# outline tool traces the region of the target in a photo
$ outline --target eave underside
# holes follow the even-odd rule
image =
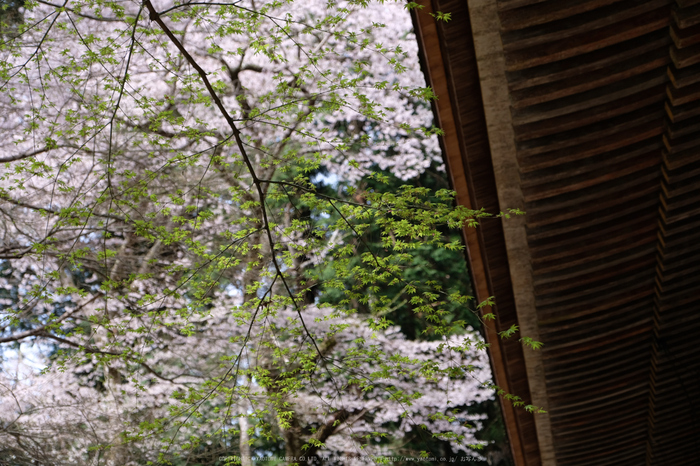
[[[497,301],[498,331],[514,323],[534,330],[545,345],[536,359],[498,341],[503,356],[493,364],[512,390],[529,401],[544,395],[548,422],[537,422],[537,436],[532,435],[533,423],[520,413],[513,414],[508,435],[517,437],[520,451],[515,453],[517,464],[598,465],[661,465],[694,464],[699,456],[700,351],[695,341],[700,330],[700,101],[700,0],[632,0],[477,0],[465,2],[436,0],[432,10],[452,13],[452,21],[438,24],[439,35],[423,38],[425,52],[439,50],[444,68],[444,79],[450,100],[462,162],[455,187],[473,205],[495,211],[518,206],[528,212],[522,224],[503,228],[485,224],[469,251],[477,250],[484,262],[480,278]],[[493,88],[500,78],[507,90]],[[515,177],[508,169],[508,163],[517,168]],[[507,100],[499,99],[499,92],[507,92]],[[513,140],[501,141],[505,133]]]

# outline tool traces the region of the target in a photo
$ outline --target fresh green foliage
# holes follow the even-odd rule
[[[479,314],[493,302],[473,303],[466,283],[460,230],[509,216],[456,206],[453,192],[441,186],[399,184],[435,165],[439,130],[432,127],[429,103],[435,96],[408,61],[409,30],[382,20],[403,7],[360,2],[295,4],[289,1],[213,3],[104,2],[76,0],[60,4],[43,2],[8,5],[24,15],[0,45],[0,104],[4,114],[0,129],[11,147],[0,156],[0,213],[3,229],[0,269],[3,326],[0,343],[11,344],[17,361],[33,352],[42,362],[2,378],[3,397],[13,404],[11,461],[77,464],[249,464],[252,451],[274,453],[288,464],[307,462],[333,451],[384,458],[412,429],[425,429],[437,444],[476,455],[481,445],[469,423],[481,422],[472,408],[493,395],[483,343],[475,329]],[[31,434],[38,428],[52,433],[42,448]],[[318,183],[321,174],[337,177],[336,182]],[[518,397],[498,391],[503,398],[523,405]],[[536,349],[540,344],[524,336],[522,343]],[[504,338],[516,335],[516,327],[501,333]]]

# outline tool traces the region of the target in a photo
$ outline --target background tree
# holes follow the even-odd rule
[[[440,288],[449,292],[464,292],[470,295],[472,286],[463,251],[453,250],[422,244],[410,251],[411,259],[402,270],[403,281],[415,283],[437,282]],[[466,413],[483,415],[479,428],[474,434],[477,439],[483,441],[484,445],[480,452],[488,460],[478,464],[507,465],[512,464],[509,445],[498,403],[493,397],[479,402],[471,399],[462,408]],[[388,319],[401,328],[401,332],[410,340],[436,340],[436,336],[424,332],[430,326],[422,312],[416,313],[410,303],[411,295],[406,294],[404,287],[397,284],[380,288],[376,294],[388,297],[390,304],[382,316]],[[379,183],[375,178],[366,178],[351,184],[364,190],[396,192],[406,183],[434,191],[449,188],[444,166],[434,163],[417,177],[403,180],[386,171],[385,183]],[[450,444],[425,433],[422,429],[415,429],[402,440],[403,445],[410,445],[412,450],[403,449],[403,455],[414,457],[413,463],[420,464],[436,463],[432,461],[421,462],[416,459],[421,451],[432,451],[436,457],[454,458],[458,456],[458,452],[453,451]],[[462,320],[475,329],[483,328],[474,302],[467,306],[452,301],[445,306],[447,313],[443,318],[448,321]],[[375,227],[366,231],[361,240],[357,238],[348,238],[363,252],[368,248],[376,250],[382,248],[380,229]],[[343,294],[332,290],[317,294],[322,301],[337,305],[343,298]],[[461,241],[459,232],[445,228],[440,231],[451,241]],[[322,264],[318,269],[322,280],[329,272],[330,264]],[[352,304],[361,312],[368,312],[367,307],[357,302]],[[332,187],[333,192],[342,191],[342,183],[335,183]],[[364,293],[371,294],[369,284],[362,289]],[[483,221],[496,221],[494,218]],[[354,262],[360,262],[357,256]],[[318,177],[323,180],[328,178]]]
[[[444,228],[458,229],[484,214],[453,208],[450,192],[405,187],[388,194],[346,187],[331,195],[323,193],[311,180],[322,169],[349,184],[373,167],[393,171],[401,180],[419,174],[439,158],[421,75],[404,50],[416,50],[402,6],[323,3],[254,2],[208,3],[97,2],[77,0],[58,4],[42,1],[18,9],[25,20],[2,42],[0,130],[12,146],[3,151],[0,195],[3,321],[3,444],[13,464],[143,464],[148,461],[188,464],[222,463],[221,456],[250,456],[250,443],[305,463],[332,452],[344,455],[343,465],[360,455],[382,456],[395,451],[396,441],[420,426],[469,455],[478,414],[463,414],[462,408],[491,396],[483,344],[461,316],[468,300],[463,292],[446,293],[437,281],[410,277],[417,245],[431,245],[431,251],[460,249]],[[421,319],[399,322],[409,338],[387,320],[409,308]],[[374,174],[369,180],[386,184],[386,177]]]

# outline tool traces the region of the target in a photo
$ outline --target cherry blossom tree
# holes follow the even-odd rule
[[[352,183],[364,176],[383,181],[372,169],[389,170],[406,180],[440,159],[428,101],[433,97],[418,69],[410,21],[403,5],[350,2],[215,2],[42,0],[24,4],[18,24],[3,26],[0,72],[0,131],[6,143],[0,155],[0,275],[2,370],[0,377],[0,454],[15,464],[251,464],[251,444],[282,442],[287,463],[312,463],[324,455],[343,454],[342,465],[393,454],[391,441],[418,427],[451,443],[454,449],[476,456],[474,430],[480,418],[461,412],[466,406],[493,396],[484,345],[472,328],[445,309],[449,302],[467,306],[467,295],[441,290],[438,283],[405,281],[401,273],[418,243],[451,250],[460,249],[443,231],[473,224],[486,213],[453,207],[452,192],[406,187],[394,193],[354,190]],[[392,304],[378,289],[399,285],[415,311],[427,317],[429,339],[409,340],[383,316]],[[379,227],[382,247],[368,245],[364,232]],[[320,304],[330,290],[345,297],[331,307]],[[323,188],[317,177],[336,178]]]

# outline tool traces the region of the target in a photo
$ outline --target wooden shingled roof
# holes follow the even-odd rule
[[[505,221],[484,221],[479,229],[465,232],[477,298],[495,297],[498,322],[486,330],[497,384],[548,411],[534,416],[504,403],[504,415],[516,465],[700,465],[700,0],[422,0],[425,9],[414,16],[425,72],[439,97],[435,107],[451,177],[461,203],[495,212],[508,208],[521,208],[527,215]],[[524,350],[516,340],[499,341],[495,333],[517,323],[522,333],[545,343],[540,351]],[[451,13],[450,22],[435,21],[429,11]]]

